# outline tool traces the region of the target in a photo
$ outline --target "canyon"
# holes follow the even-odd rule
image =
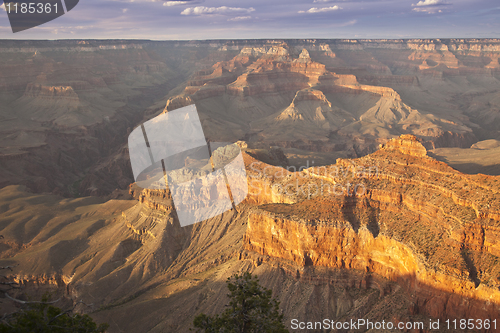
[[[18,185],[1,189],[3,238],[2,264],[17,264],[14,278],[27,290],[52,290],[68,299],[84,301],[93,308],[80,308],[98,320],[110,323],[112,331],[126,330],[151,331],[188,331],[195,313],[216,313],[222,310],[226,301],[224,280],[236,272],[249,271],[258,275],[263,285],[271,289],[281,302],[287,323],[292,320],[367,318],[371,320],[402,321],[474,317],[493,320],[498,316],[499,293],[500,177],[463,174],[428,156],[423,145],[416,136],[406,135],[391,140],[374,153],[357,159],[339,159],[336,164],[295,171],[262,162],[252,156],[263,156],[265,152],[243,148],[249,187],[248,197],[237,208],[203,222],[185,227],[180,226],[168,190],[150,190],[131,185],[130,193],[134,200],[103,200],[96,197],[73,199],[30,193]],[[276,164],[283,162],[282,156],[268,152],[268,158]]]
[[[477,142],[500,139],[498,124],[499,41],[494,39],[437,39],[431,40],[265,40],[164,42],[140,41],[1,41],[0,52],[4,57],[0,73],[0,130],[1,186],[21,184],[37,192],[50,192],[68,197],[76,195],[110,195],[117,187],[122,193],[133,180],[128,165],[126,137],[134,127],[162,111],[196,103],[207,138],[214,142],[243,140],[253,148],[281,147],[292,163],[300,166],[308,158],[324,165],[331,164],[339,157],[359,157],[375,151],[379,144],[403,134],[413,134],[423,139],[425,148],[435,150],[435,157],[465,171],[474,168],[473,161],[456,161],[445,148],[468,149]],[[484,170],[492,170],[498,162],[492,159]]]
[[[23,287],[12,296],[39,296],[49,290],[69,304],[85,301],[75,309],[111,326],[109,332],[188,332],[195,315],[220,313],[227,302],[226,278],[246,270],[256,275],[280,302],[287,327],[293,317],[301,321],[365,319],[399,322],[469,318],[498,319],[500,302],[500,180],[499,171],[500,113],[500,39],[424,39],[420,40],[263,40],[159,42],[147,41],[0,41],[0,53],[5,56],[0,73],[0,240],[0,266],[15,266],[8,277]],[[197,108],[207,142],[233,141],[241,148],[246,169],[249,193],[244,201],[231,210],[197,224],[181,227],[169,190],[143,189],[133,182],[126,137],[136,126],[158,115],[193,103]],[[0,308],[8,312],[10,303],[3,301]],[[181,170],[189,171],[188,162]]]

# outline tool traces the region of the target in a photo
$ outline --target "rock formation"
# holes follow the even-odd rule
[[[321,319],[325,316],[340,319],[349,317],[403,321],[417,318],[452,319],[467,317],[495,319],[498,314],[499,294],[500,177],[480,175],[465,175],[430,157],[417,137],[405,135],[386,143],[375,153],[356,159],[339,159],[335,165],[297,169],[282,165],[286,162],[276,149],[267,152],[243,146],[249,187],[248,197],[237,209],[184,229],[179,226],[168,190],[147,190],[132,186],[130,192],[137,201],[110,201],[97,205],[92,198],[70,200],[25,193],[22,189],[9,187],[1,191],[5,240],[2,256],[8,263],[19,262],[15,277],[30,290],[45,286],[64,291],[65,298],[86,300],[107,308],[92,315],[108,322],[113,318],[112,331],[123,329],[118,323],[127,323],[127,327],[156,326],[166,330],[187,331],[193,316],[200,311],[217,312],[224,307],[224,279],[235,272],[249,270],[259,275],[265,285],[272,288],[284,307],[286,318]],[[29,202],[38,202],[39,218],[23,208]],[[130,311],[153,315],[125,319]],[[159,316],[159,302],[170,311],[166,316]],[[271,165],[254,158],[265,156],[277,165]],[[24,233],[19,233],[19,226],[29,220]],[[55,203],[61,210],[51,211]]]
[[[362,41],[341,40],[325,43],[312,40],[300,42],[296,41],[238,46],[233,44],[219,49],[226,51],[241,51],[234,58],[216,63],[209,69],[197,72],[188,83],[181,96],[192,99],[207,119],[205,124],[207,135],[214,140],[241,139],[251,142],[316,151],[334,151],[342,147],[353,156],[360,156],[374,151],[379,144],[405,133],[416,135],[424,140],[424,146],[428,148],[451,147],[468,147],[477,141],[478,112],[465,111],[463,104],[457,105],[445,86],[431,92],[426,88],[437,82],[447,82],[447,77],[456,76],[466,79],[472,74],[484,78],[497,75],[489,69],[496,60],[496,47],[487,46],[488,52],[471,53],[468,49],[483,50],[483,41],[440,40]],[[312,103],[305,103],[296,108],[296,97],[303,95],[303,91],[321,91],[328,105],[326,111]],[[307,120],[303,113],[309,109],[316,110],[318,119],[325,118],[320,125],[301,127]],[[480,61],[480,56],[489,57],[489,61]],[[495,132],[490,138],[496,138],[499,133]],[[492,40],[493,45],[497,45],[498,41]],[[291,126],[290,119],[296,119]],[[237,117],[232,119],[227,114]]]
[[[276,178],[271,186],[273,195],[260,196],[264,189],[255,187],[257,195],[247,200],[262,204],[250,215],[244,243],[245,249],[263,255],[291,261],[300,266],[319,266],[358,270],[377,274],[398,283],[407,291],[418,310],[411,310],[437,318],[487,317],[493,320],[498,314],[497,305],[500,301],[498,273],[500,269],[497,259],[500,253],[498,246],[500,211],[499,177],[478,175],[472,176],[463,175],[444,164],[427,157],[425,149],[413,136],[403,136],[387,143],[378,152],[356,160],[338,160],[334,166],[305,169],[302,174],[280,173],[273,169],[268,169]]]

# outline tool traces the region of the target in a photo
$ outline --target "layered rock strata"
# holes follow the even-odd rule
[[[245,249],[269,256],[295,262],[299,266],[321,266],[357,270],[374,273],[397,282],[405,288],[420,313],[444,319],[472,316],[496,318],[500,299],[498,276],[500,272],[498,243],[500,235],[500,178],[481,175],[464,175],[426,156],[424,148],[414,136],[405,136],[390,141],[375,153],[356,160],[338,160],[334,166],[305,169],[301,174],[280,173],[275,169],[267,167],[267,172],[275,176],[273,195],[266,194],[261,200],[268,201],[250,215],[244,243]],[[248,200],[256,201],[251,195]]]
[[[358,157],[374,151],[379,144],[405,133],[416,135],[423,139],[425,148],[452,147],[468,147],[478,141],[477,122],[487,124],[474,113],[463,109],[464,103],[455,101],[449,86],[454,77],[473,81],[486,89],[486,82],[496,75],[498,40],[370,40],[292,41],[267,41],[261,44],[251,41],[241,44],[233,42],[219,48],[220,52],[240,52],[230,60],[218,62],[194,75],[181,94],[168,103],[170,109],[182,99],[196,103],[205,120],[206,134],[213,140],[245,140],[251,142],[321,152],[344,151],[349,156]],[[298,107],[296,97],[306,95],[304,91],[323,92],[327,107],[316,104],[314,99],[306,100]],[[279,116],[293,108],[293,123]],[[437,80],[440,88],[430,91]]]

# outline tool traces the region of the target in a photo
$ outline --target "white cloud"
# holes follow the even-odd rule
[[[110,0],[112,1],[132,3],[148,3],[163,2],[163,6],[169,7],[172,6],[186,5],[190,4],[193,5],[198,4],[203,2],[203,0],[187,0],[189,1],[183,0],[172,0],[168,1],[156,0]]]
[[[239,16],[232,18],[228,19],[228,21],[238,21],[251,19],[251,16]]]
[[[318,8],[314,7],[306,11],[300,11],[297,13],[319,13],[324,12],[335,11],[343,8],[337,6],[337,5],[329,7],[322,8]]]
[[[187,8],[181,12],[181,15],[197,15],[218,14],[222,14],[243,13],[250,13],[256,10],[252,7],[248,8],[230,7],[225,6],[217,7],[212,7],[198,6],[196,7],[191,7]]]
[[[167,1],[163,3],[163,6],[173,6],[189,4],[191,2],[189,1]]]
[[[331,2],[334,0],[314,0],[313,3],[324,3]]]
[[[125,8],[121,10],[123,11],[121,12],[126,13],[128,10],[128,8]]]
[[[413,11],[418,12],[431,14],[442,13],[442,10],[438,8],[432,7],[428,7],[426,8],[414,8]]]
[[[357,23],[357,20],[353,20],[343,23],[337,25],[337,26],[342,27],[351,26]]]
[[[111,0],[109,1],[118,2],[135,3],[147,3],[158,2],[161,0]]]
[[[420,1],[415,5],[416,4],[412,4],[412,6],[418,6],[416,7],[425,6],[431,6],[442,5],[446,5],[446,3],[441,0],[423,0],[425,1]]]
[[[421,0],[416,4],[412,4],[413,10],[415,12],[423,13],[432,14],[442,13],[445,8],[452,4],[442,1],[444,0]]]

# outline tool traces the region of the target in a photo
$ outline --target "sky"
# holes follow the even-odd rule
[[[45,24],[17,33],[12,33],[4,4],[0,9],[0,38],[5,39],[133,39],[176,40],[288,38],[351,38],[356,39],[375,38],[388,39],[411,38],[500,38],[500,0],[286,0],[192,0],[174,1],[152,0],[80,0],[77,6],[65,15]]]

